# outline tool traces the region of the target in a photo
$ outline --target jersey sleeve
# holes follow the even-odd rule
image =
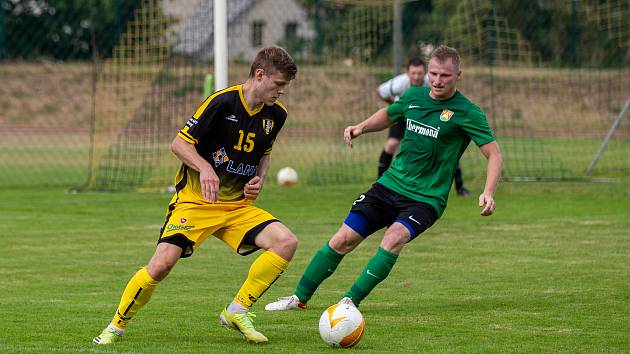
[[[395,122],[397,122],[404,118],[403,112],[403,110],[404,104],[402,99],[399,99],[387,107],[387,115]]]
[[[276,114],[278,118],[274,121],[276,126],[274,130],[274,134],[273,139],[271,139],[265,148],[264,155],[270,155],[272,151],[273,145],[277,137],[285,122],[288,115],[288,112],[285,106],[278,101],[277,100],[275,110],[276,108]]]
[[[198,109],[192,117],[188,120],[183,128],[179,131],[178,136],[179,136],[191,144],[198,144],[201,139],[210,129],[212,123],[219,109],[219,97],[210,96]]]
[[[279,125],[277,132],[276,131],[275,135],[272,140],[271,139],[267,145],[266,144],[265,150],[263,154],[266,155],[270,155],[272,151],[273,145],[274,144],[276,139],[277,139],[277,135],[282,126],[283,122],[282,121]]]
[[[467,133],[477,146],[481,146],[496,140],[491,129],[490,128],[485,115],[477,105],[473,105],[463,121],[461,125],[462,129]]]
[[[404,119],[404,107],[406,106],[411,89],[407,89],[402,95],[399,99],[394,102],[387,107],[387,114],[394,122],[398,122]]]
[[[264,153],[264,155],[270,155],[272,151],[273,144],[275,141],[275,137],[269,144]]]

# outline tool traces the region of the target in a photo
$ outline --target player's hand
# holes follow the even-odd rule
[[[348,146],[352,148],[352,140],[362,134],[362,128],[357,125],[353,125],[355,126],[349,126],[345,128],[344,133],[344,141]]]
[[[211,167],[207,169],[203,169],[200,173],[200,178],[201,192],[204,199],[211,203],[216,203],[219,190],[220,184],[219,178]]]
[[[483,193],[479,196],[479,207],[483,207],[483,209],[480,214],[480,215],[484,216],[488,216],[492,215],[496,207],[496,205],[492,195]]]
[[[245,198],[251,200],[255,200],[259,194],[262,188],[262,183],[263,181],[260,176],[254,176],[249,182],[245,184],[244,189],[244,194]]]

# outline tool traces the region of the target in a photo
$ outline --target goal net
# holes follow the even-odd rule
[[[0,131],[6,136],[0,144],[0,186],[57,185],[97,190],[167,189],[180,163],[170,151],[170,142],[209,93],[203,86],[213,69],[213,0],[146,0],[95,2],[98,6],[117,6],[116,38],[100,38],[97,30],[89,37],[90,20],[82,20],[78,12],[93,11],[87,6],[55,11],[29,8],[32,23],[14,20],[25,13],[2,0],[4,5],[0,14],[0,93]],[[443,43],[458,49],[464,64],[459,89],[485,111],[504,156],[504,179],[583,179],[590,164],[589,178],[628,178],[630,174],[630,117],[618,117],[630,95],[630,69],[625,65],[630,57],[630,0],[539,2],[528,12],[518,11],[519,2],[495,2],[488,0],[443,1],[402,1],[403,58],[427,54],[433,46]],[[377,161],[387,136],[387,131],[364,135],[349,150],[342,141],[343,128],[363,120],[385,104],[376,96],[377,85],[399,73],[393,70],[394,2],[383,0],[277,0],[271,1],[229,0],[227,11],[230,85],[245,81],[250,63],[259,48],[273,44],[286,47],[298,63],[299,73],[282,100],[290,115],[274,147],[270,176],[286,165],[296,169],[303,184],[368,183],[376,179]],[[53,42],[65,34],[85,31],[75,50],[83,56],[54,55],[56,60],[47,60],[45,43],[17,32],[19,23],[28,24],[25,29]],[[460,160],[465,181],[484,178],[486,163],[473,143]],[[51,29],[36,25],[42,17],[62,16],[66,24],[76,23],[76,27]],[[101,41],[115,43],[107,53],[93,52]]]

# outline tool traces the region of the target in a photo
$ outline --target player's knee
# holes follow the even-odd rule
[[[170,272],[173,267],[174,267],[175,263],[172,263],[165,260],[159,259],[155,260],[153,258],[147,266],[147,271],[151,277],[155,280],[159,281],[165,278]]]
[[[271,235],[267,236],[264,240],[259,240],[258,246],[262,248],[273,252],[279,255],[289,262],[291,260],[297,248],[298,244],[298,239],[292,232],[287,229],[280,232],[276,232]]]
[[[360,235],[353,235],[349,228],[348,229],[342,228],[330,239],[329,243],[329,247],[334,251],[338,253],[343,255],[348,253],[358,246],[363,239]]]
[[[408,232],[402,232],[401,230],[397,230],[397,232],[392,231],[388,230],[385,234],[381,243],[381,247],[388,251],[396,253],[400,253],[405,245],[409,240],[410,236]]]
[[[288,231],[278,236],[278,243],[281,247],[292,255],[293,254],[294,254],[297,248],[298,244],[298,240],[297,238],[292,232]]]

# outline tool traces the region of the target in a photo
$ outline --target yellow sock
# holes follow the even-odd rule
[[[149,301],[154,290],[159,282],[155,280],[150,276],[145,267],[143,267],[130,279],[122,295],[121,300],[111,325],[124,330],[128,322],[137,312],[137,311]]]
[[[264,251],[252,264],[249,270],[248,276],[234,300],[237,303],[246,308],[250,308],[262,295],[280,276],[287,267],[289,262],[278,255],[270,251]]]

